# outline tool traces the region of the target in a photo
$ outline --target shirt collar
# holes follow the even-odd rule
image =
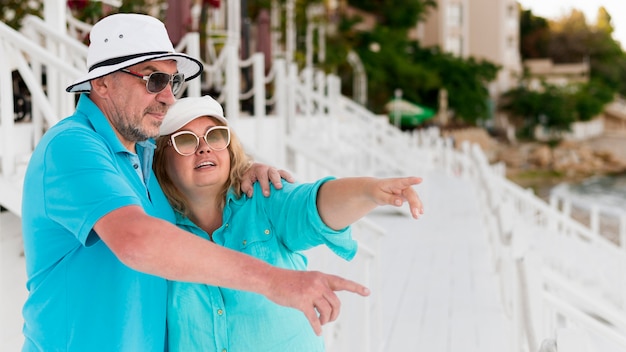
[[[77,112],[84,114],[97,133],[102,136],[115,153],[122,152],[128,152],[118,137],[109,121],[96,104],[90,99],[88,94],[81,94],[76,108]]]

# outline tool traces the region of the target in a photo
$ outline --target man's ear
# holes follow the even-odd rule
[[[101,77],[91,80],[91,93],[94,93],[101,97],[107,94],[108,89],[110,81],[109,80],[111,75],[107,75],[102,77]]]

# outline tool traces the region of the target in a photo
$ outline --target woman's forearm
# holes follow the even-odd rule
[[[319,189],[317,197],[317,207],[321,218],[327,226],[336,230],[341,229],[355,222],[377,206],[376,202],[370,195],[369,189],[375,184],[376,179],[368,177],[353,177],[333,180],[324,183]]]
[[[317,208],[320,216],[326,225],[336,230],[346,227],[362,217],[379,205],[385,205],[402,206],[403,202],[408,202],[413,216],[416,220],[423,211],[423,207],[421,201],[412,186],[421,183],[422,179],[417,177],[391,178],[381,179],[369,177],[353,177],[333,180],[325,183],[320,187],[317,197]]]

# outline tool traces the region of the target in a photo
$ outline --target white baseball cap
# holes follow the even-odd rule
[[[176,60],[178,72],[184,74],[186,82],[201,74],[203,67],[202,62],[183,53],[176,53],[170,40],[164,24],[156,18],[147,15],[126,13],[107,16],[95,24],[90,33],[90,43],[87,56],[88,73],[66,88],[66,92],[89,92],[91,88],[90,80],[110,74],[124,68],[132,66],[142,62],[160,60]]]
[[[160,127],[160,136],[168,135],[173,133],[185,125],[198,117],[207,116],[216,118],[222,122],[227,126],[228,123],[224,115],[222,106],[214,99],[207,95],[200,97],[186,97],[180,99],[170,107]]]

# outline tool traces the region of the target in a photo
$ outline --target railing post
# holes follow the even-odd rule
[[[65,33],[67,20],[66,19],[66,6],[67,6],[65,1],[51,0],[44,0],[44,18],[47,25],[53,30],[58,33]]]
[[[287,85],[286,98],[287,96],[286,132],[289,134],[293,133],[295,129],[294,122],[295,124],[296,106],[296,99],[297,95],[296,91],[298,84],[298,69],[296,64],[292,63],[288,64],[287,71]]]
[[[229,120],[229,124],[236,128],[238,121],[240,109],[239,99],[240,91],[240,76],[238,52],[237,47],[229,43],[223,50],[227,50],[226,57],[226,81],[225,85],[226,95],[226,115]]]
[[[253,72],[254,110],[257,126],[257,130],[259,134],[257,141],[261,140],[262,136],[260,135],[262,132],[258,124],[265,118],[266,112],[266,104],[265,81],[265,70],[264,55],[261,53],[255,53],[252,58]]]
[[[279,138],[279,146],[277,164],[283,167],[286,167],[286,151],[287,125],[286,119],[287,117],[287,109],[288,99],[287,95],[288,87],[287,79],[286,64],[284,59],[276,59],[273,64],[275,72],[274,89],[275,111],[276,117],[278,120],[278,128],[279,132],[276,134],[276,138]]]
[[[11,56],[9,52],[8,44],[0,39],[0,47],[3,53],[0,57],[0,148],[0,154],[2,161],[2,175],[6,176],[13,175],[15,171],[15,150],[13,141],[14,119],[13,89],[11,72],[13,65],[7,61]]]
[[[239,100],[240,94],[240,83],[239,52],[241,23],[240,19],[241,15],[240,1],[236,0],[228,0],[227,5],[227,40],[226,45],[223,50],[227,51],[225,54],[226,64],[225,74],[226,108],[226,115],[229,119],[229,124],[231,123],[236,128],[239,116],[240,108]]]
[[[592,204],[590,210],[590,228],[593,233],[597,235],[599,235],[599,229],[600,231],[599,222],[599,208],[597,204]]]
[[[339,78],[335,76],[329,75],[327,78],[327,94],[325,97],[328,104],[327,113],[330,118],[326,120],[329,125],[329,131],[328,137],[330,137],[330,140],[337,140],[339,137],[339,133],[338,128],[339,124],[338,117],[339,106],[340,87],[340,82]]]
[[[562,213],[568,217],[572,216],[571,215],[571,211],[572,205],[570,200],[568,199],[563,199],[562,212]]]
[[[186,34],[184,39],[186,47],[185,52],[192,57],[197,58],[201,58],[200,45],[200,36],[198,32],[191,32]],[[187,93],[188,97],[197,97],[201,96],[201,84],[202,76],[199,77],[188,82]]]
[[[330,80],[331,75],[327,76],[323,71],[317,71],[315,74],[315,90],[319,95],[320,99],[317,105],[317,114],[322,115],[329,116],[331,112],[327,108],[328,104],[330,103],[329,100],[330,93],[328,89],[328,84],[331,82],[327,82],[327,78]],[[311,106],[312,112],[315,108],[315,106]]]
[[[626,212],[622,212],[622,213],[619,217],[619,244],[622,249],[626,250]]]
[[[313,102],[314,88],[313,90],[312,68],[304,68],[302,71],[303,80],[304,80],[303,84],[302,84],[304,92],[302,99],[304,106],[300,108],[305,112],[304,114],[307,119],[307,123],[311,121],[309,118],[312,114]]]

